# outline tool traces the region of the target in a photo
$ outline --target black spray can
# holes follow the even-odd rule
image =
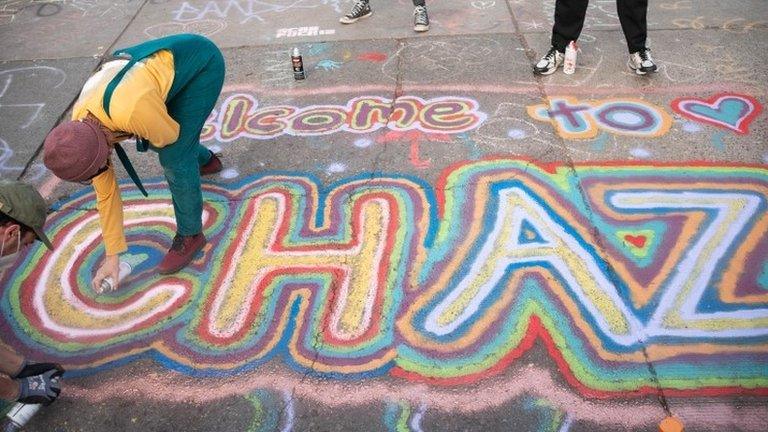
[[[297,47],[295,47],[292,52],[291,58],[292,62],[293,72],[295,80],[301,80],[305,79],[305,72],[304,70],[302,56],[301,56]]]

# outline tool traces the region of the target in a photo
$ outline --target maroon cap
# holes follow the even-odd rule
[[[47,136],[44,143],[44,165],[59,178],[69,181],[79,181],[86,180],[94,176],[107,162],[109,155],[109,147],[106,136],[100,129],[98,125],[88,120],[82,121],[69,121],[56,126]]]

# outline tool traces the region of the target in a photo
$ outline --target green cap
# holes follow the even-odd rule
[[[47,214],[47,206],[45,201],[36,189],[30,185],[16,181],[4,181],[0,180],[0,211],[28,227],[33,229],[39,240],[43,242],[49,249],[53,249],[51,242],[45,234],[43,230]]]

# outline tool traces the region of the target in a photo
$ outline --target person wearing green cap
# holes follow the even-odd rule
[[[36,240],[41,241],[48,249],[52,249],[52,244],[43,231],[47,213],[47,207],[43,198],[32,186],[16,181],[0,181],[0,281],[6,268],[13,264],[22,249]],[[30,403],[50,404],[57,398],[61,390],[60,383],[64,370],[60,365],[53,363],[36,363],[30,362],[9,347],[0,342],[0,399]]]

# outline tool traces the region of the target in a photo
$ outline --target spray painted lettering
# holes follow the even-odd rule
[[[350,100],[345,106],[333,105],[317,105],[304,107],[286,106],[274,106],[260,107],[256,98],[248,94],[234,94],[227,98],[206,125],[201,135],[202,141],[215,139],[224,143],[242,137],[257,139],[270,139],[281,135],[314,136],[330,134],[338,132],[367,133],[385,127],[397,131],[417,130],[427,133],[456,134],[473,130],[485,121],[487,115],[479,110],[479,105],[475,100],[461,97],[440,97],[426,100],[415,96],[401,96],[394,101],[380,96],[364,96]]]
[[[260,176],[229,186],[207,185],[204,224],[212,249],[180,274],[159,279],[153,271],[174,231],[172,209],[163,183],[150,184],[152,200],[143,199],[131,186],[124,185],[127,232],[134,271],[114,297],[95,296],[88,282],[102,254],[97,214],[81,210],[94,199],[92,193],[72,197],[48,222],[57,247],[50,253],[37,244],[1,281],[0,330],[14,345],[37,346],[75,370],[87,370],[146,353],[169,367],[194,375],[229,375],[279,358],[291,367],[342,380],[387,375],[445,385],[469,383],[503,370],[540,339],[571,385],[584,394],[601,397],[656,393],[656,386],[646,367],[650,356],[670,395],[765,394],[768,384],[763,365],[754,360],[765,353],[768,334],[766,259],[768,252],[768,172],[765,167],[725,165],[535,165],[526,160],[490,159],[453,166],[438,182],[435,190],[418,178],[360,175],[324,189],[311,178],[281,174]]]
[[[574,98],[566,97],[552,97],[547,104],[540,104],[528,106],[527,111],[532,118],[545,122],[550,122],[561,137],[567,139],[592,139],[598,136],[601,130],[614,134],[645,137],[658,137],[667,133],[672,125],[672,117],[662,108],[640,99],[611,99],[592,101],[580,101]]]

